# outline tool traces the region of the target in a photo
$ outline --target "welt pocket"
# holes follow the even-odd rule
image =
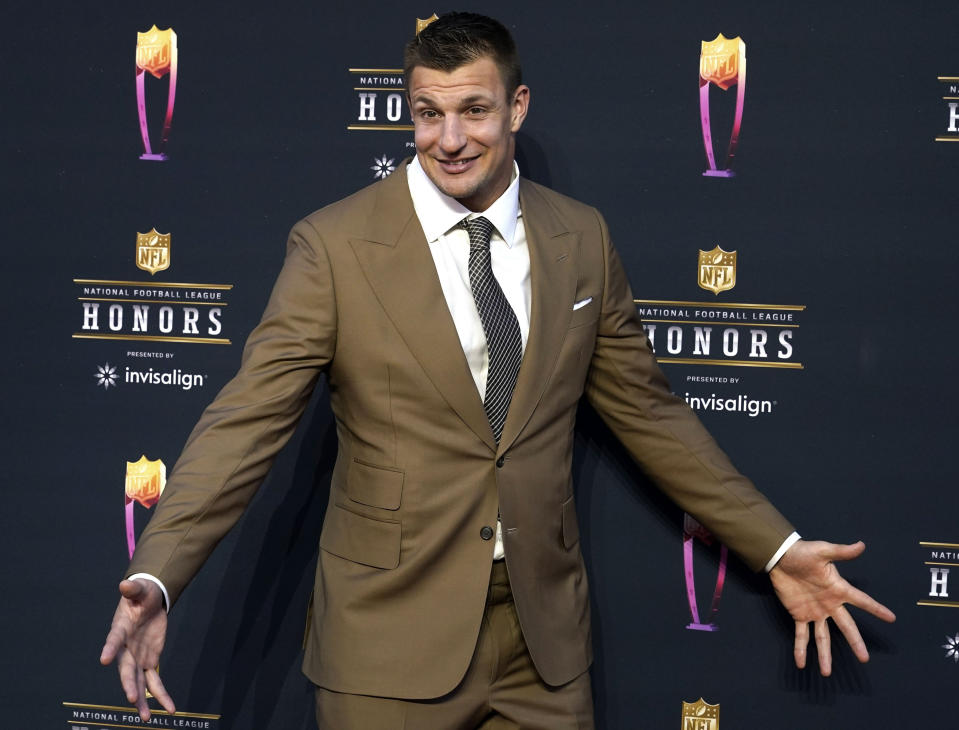
[[[402,528],[400,522],[380,520],[356,513],[333,502],[328,508],[320,540],[320,548],[329,553],[352,562],[383,569],[395,569],[399,564]]]
[[[597,297],[593,296],[592,300],[572,312],[569,324],[570,329],[594,322],[598,319],[600,310],[600,303]],[[590,297],[580,297],[575,301],[581,301]]]
[[[347,476],[346,492],[349,499],[360,504],[390,510],[400,509],[405,472],[399,469],[373,465],[354,458],[350,464]]]

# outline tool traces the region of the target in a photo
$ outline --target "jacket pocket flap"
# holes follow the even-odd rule
[[[320,547],[327,552],[347,560],[377,568],[390,569],[396,568],[399,563],[401,540],[401,523],[373,519],[350,511],[332,503],[327,512],[320,540]]]
[[[379,467],[354,459],[350,464],[347,480],[347,496],[353,501],[369,506],[392,510],[396,510],[400,507],[405,471],[391,468]]]
[[[574,497],[570,496],[562,505],[562,525],[564,546],[568,549],[575,545],[579,538],[579,532]]]

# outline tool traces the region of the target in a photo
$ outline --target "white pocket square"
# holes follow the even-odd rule
[[[588,297],[584,299],[574,303],[572,308],[573,312],[587,305],[593,300],[593,297]]]

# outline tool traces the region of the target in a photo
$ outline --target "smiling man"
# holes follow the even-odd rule
[[[448,70],[415,66],[409,70],[409,99],[414,121],[417,158],[427,176],[440,191],[471,211],[486,211],[507,188],[512,177],[515,137],[526,116],[529,100],[529,87],[517,84],[510,92],[495,61],[489,57],[481,57],[456,69]]]
[[[593,728],[588,587],[579,542],[570,470],[576,407],[584,395],[651,478],[683,509],[694,515],[756,570],[768,570],[779,597],[796,620],[795,660],[804,667],[809,623],[814,622],[821,672],[832,671],[827,618],[833,618],[861,661],[869,657],[845,602],[892,621],[893,613],[841,579],[832,562],[857,556],[864,548],[800,541],[791,526],[729,461],[685,404],[670,394],[638,319],[628,283],[599,212],[520,177],[514,158],[515,137],[530,107],[513,41],[501,23],[475,14],[455,13],[440,18],[406,46],[405,66],[418,155],[388,178],[302,220],[291,231],[287,257],[262,321],[249,338],[240,371],[203,413],[137,546],[101,660],[117,662],[126,695],[147,718],[146,688],[171,711],[174,706],[155,669],[165,637],[166,613],[225,532],[234,524],[295,426],[321,373],[327,375],[339,449],[322,533],[304,670],[316,686],[319,728],[336,730],[502,728],[555,730]]]

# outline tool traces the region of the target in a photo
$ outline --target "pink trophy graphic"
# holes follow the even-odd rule
[[[710,177],[734,177],[732,167],[740,132],[744,104],[746,73],[745,43],[739,37],[727,39],[721,33],[711,42],[702,41],[699,73],[700,107],[703,139],[709,168],[702,175]],[[735,85],[737,89],[735,114],[724,169],[717,169],[711,130],[709,90],[712,83],[724,91]]]
[[[129,557],[132,558],[136,543],[134,520],[134,503],[139,502],[144,508],[149,509],[157,503],[166,485],[166,468],[162,460],[148,460],[146,455],[142,455],[137,462],[126,462],[125,493],[126,534]]]
[[[702,622],[700,616],[697,603],[693,563],[693,551],[694,543],[697,537],[707,545],[711,545],[714,539],[709,531],[688,514],[684,514],[684,521],[683,540],[686,590],[692,622],[686,626],[687,629],[703,631],[716,631],[720,628],[716,623],[726,572],[728,553],[727,547],[721,544],[719,566],[710,611],[707,622]]]
[[[136,80],[137,102],[140,130],[145,153],[140,156],[141,160],[164,161],[168,159],[164,151],[169,137],[174,107],[177,76],[177,37],[172,28],[160,31],[155,24],[149,31],[137,34],[136,61]],[[148,129],[145,92],[145,76],[147,72],[159,80],[169,73],[169,81],[166,111],[159,144],[156,153],[152,148]]]

